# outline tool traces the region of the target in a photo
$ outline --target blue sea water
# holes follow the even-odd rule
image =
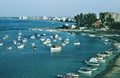
[[[30,28],[41,27],[56,27],[60,26],[64,24],[64,22],[49,21],[33,20],[11,20],[4,19],[0,20],[0,42],[2,42],[5,44],[2,46],[0,46],[0,78],[56,78],[56,75],[59,74],[66,74],[72,72],[77,72],[77,70],[81,67],[87,66],[84,64],[84,60],[88,60],[91,57],[97,54],[98,52],[107,50],[111,46],[103,44],[102,40],[100,38],[96,37],[93,38],[88,36],[89,35],[83,35],[74,33],[70,34],[66,32],[56,32],[38,31],[33,31],[27,30]],[[57,53],[51,53],[50,51],[50,47],[44,46],[40,40],[39,38],[31,39],[30,38],[31,35],[35,35],[35,33],[44,34],[46,34],[47,37],[49,37],[54,34],[58,34],[60,36],[64,39],[69,38],[70,40],[70,41],[67,45],[62,47],[62,51]],[[13,39],[14,41],[17,37],[19,31],[20,32],[22,33],[22,38],[27,38],[28,40],[28,42],[24,44],[26,46],[22,49],[17,49],[15,45],[13,43]],[[73,43],[76,38],[82,43],[78,46],[73,45]],[[37,49],[35,52],[30,44],[35,43],[37,47]],[[80,73],[80,78],[91,78],[92,76],[88,76],[82,75]],[[7,46],[9,46],[10,45],[14,48],[11,50],[7,50]],[[8,35],[9,36],[8,39],[3,40],[4,35]],[[94,76],[96,72],[99,72],[101,68],[100,68],[94,73],[93,71],[93,76]]]

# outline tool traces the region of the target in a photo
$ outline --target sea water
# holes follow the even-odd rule
[[[49,27],[58,27],[63,25],[65,23],[63,22],[50,21],[32,20],[11,20],[4,19],[0,20],[0,42],[2,42],[5,44],[1,46],[0,47],[0,78],[56,78],[56,75],[60,74],[75,73],[77,72],[80,67],[84,67],[87,65],[83,62],[86,60],[87,60],[93,56],[94,56],[99,52],[108,50],[110,46],[103,43],[101,38],[95,37],[90,37],[87,35],[81,35],[81,33],[77,34],[76,33],[58,32],[37,31],[31,31],[27,29],[31,28],[40,27],[40,28]],[[31,35],[35,35],[37,33],[42,34],[46,34],[46,36],[48,39],[51,35],[56,34],[57,34],[63,38],[61,39],[65,39],[67,38],[69,39],[69,43],[62,47],[62,49],[60,52],[52,53],[51,54],[50,47],[43,45],[39,38],[31,39],[30,37]],[[13,44],[13,40],[16,40],[18,35],[18,31],[22,33],[22,38],[27,38],[28,42],[24,43],[24,48],[22,49],[18,49],[17,50],[16,45]],[[79,78],[91,78],[92,76],[88,76],[80,74]],[[80,41],[80,45],[76,46],[73,44],[76,39]],[[33,50],[32,43],[33,43],[37,46],[37,50]],[[96,72],[93,72],[93,76],[100,71],[100,66]],[[10,36],[8,38],[4,40],[2,38],[6,35]],[[7,49],[8,46],[12,46],[12,49],[10,50]]]

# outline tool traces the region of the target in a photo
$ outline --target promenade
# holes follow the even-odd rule
[[[81,33],[85,33],[94,34],[98,36],[111,37],[116,36],[120,36],[120,35],[116,34],[118,35],[114,34],[107,34],[102,32],[106,32],[104,31],[97,30],[87,29],[82,30],[78,29],[63,29],[49,28],[31,28],[28,30],[37,31],[45,31],[58,32],[72,32]]]

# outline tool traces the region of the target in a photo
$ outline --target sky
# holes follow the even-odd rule
[[[101,12],[111,12],[120,13],[120,0],[0,0],[0,16],[74,16],[81,13],[94,13],[99,14]]]

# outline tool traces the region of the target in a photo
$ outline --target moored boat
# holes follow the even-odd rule
[[[91,74],[92,72],[93,71],[86,68],[80,68],[78,71],[78,73],[87,74]]]
[[[4,45],[2,44],[4,43],[0,43],[0,46]]]
[[[51,46],[51,52],[61,51],[61,49],[62,49],[60,45],[56,45],[58,46],[55,45],[53,46]]]
[[[10,50],[12,49],[12,46],[8,46],[7,49]]]
[[[74,45],[80,45],[80,42],[78,41],[74,41]]]
[[[99,66],[99,63],[91,62],[86,62],[87,65],[92,66]]]
[[[20,44],[16,46],[18,47],[16,48],[20,49],[24,48],[24,44]]]
[[[66,73],[66,78],[78,78],[79,76],[79,74],[75,73],[68,73],[67,75]]]

